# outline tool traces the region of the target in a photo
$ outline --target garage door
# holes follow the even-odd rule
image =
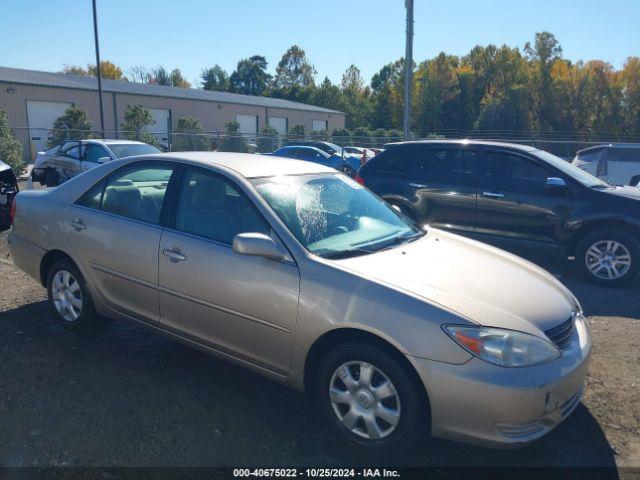
[[[65,110],[70,107],[73,103],[57,102],[27,101],[27,118],[29,130],[30,146],[31,159],[34,159],[37,152],[48,149],[47,143],[50,132],[56,119],[64,114]]]
[[[166,109],[148,109],[155,123],[148,127],[148,131],[152,132],[157,141],[162,145],[168,147],[169,142],[170,120],[171,117],[170,110]]]
[[[312,125],[312,130],[315,131],[327,131],[327,121],[325,120],[313,120]]]
[[[239,132],[246,136],[249,140],[254,141],[256,137],[257,133],[258,121],[258,117],[254,115],[236,115],[236,120],[240,125]]]
[[[287,132],[287,118],[281,117],[269,117],[268,123],[272,127],[281,135],[285,135]]]

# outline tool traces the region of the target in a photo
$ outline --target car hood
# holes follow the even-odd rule
[[[618,187],[609,188],[605,190],[602,190],[602,192],[609,194],[640,200],[640,188],[633,186],[616,186]]]
[[[335,261],[341,266],[362,277],[376,281],[420,297],[430,303],[439,305],[481,325],[513,329],[537,335],[567,320],[578,306],[577,300],[564,286],[549,273],[524,259],[485,244],[430,228],[428,234],[420,240],[391,249],[372,254]]]

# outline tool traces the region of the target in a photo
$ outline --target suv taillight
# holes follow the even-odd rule
[[[10,221],[10,225],[13,225],[14,220],[16,211],[16,197],[14,196],[10,210],[9,217]]]
[[[362,177],[357,174],[356,174],[355,178],[356,182],[364,186],[365,185],[365,181]]]

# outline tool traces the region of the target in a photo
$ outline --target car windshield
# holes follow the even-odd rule
[[[141,155],[150,154],[160,153],[160,150],[150,145],[144,144],[109,144],[108,147],[114,154],[118,158]]]
[[[546,162],[550,164],[583,185],[592,188],[600,188],[607,187],[608,184],[587,172],[568,162],[548,152],[541,150],[536,150],[530,153],[532,153]]]
[[[312,253],[327,258],[335,258],[362,255],[410,241],[424,235],[422,231],[368,190],[349,178],[341,174],[314,174],[310,175],[282,176],[254,179],[252,182],[261,195],[300,242]]]

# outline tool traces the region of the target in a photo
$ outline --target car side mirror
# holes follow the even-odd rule
[[[101,157],[97,159],[97,163],[101,163],[100,164],[107,162],[111,160],[110,157],[104,156],[106,157]]]
[[[548,177],[545,184],[546,188],[554,190],[559,190],[567,188],[568,185],[564,179],[559,177]]]
[[[245,255],[259,256],[275,260],[281,260],[285,258],[286,254],[283,248],[267,235],[260,233],[242,233],[235,236],[233,240],[233,248],[234,252]]]

